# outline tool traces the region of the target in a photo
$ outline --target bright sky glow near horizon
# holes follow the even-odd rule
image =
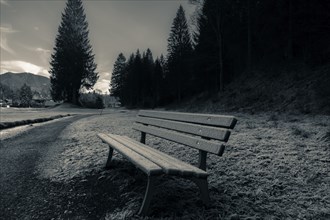
[[[149,48],[153,53],[154,58],[162,54],[166,55],[167,45],[167,39],[169,35],[172,23],[180,4],[185,8],[187,20],[196,8],[185,0],[88,0],[84,0],[83,3],[89,26],[89,36],[94,52],[100,78],[95,87],[104,92],[108,90],[113,65],[120,51],[128,58],[130,54],[138,49],[142,52]],[[39,75],[49,77],[49,62],[57,33],[58,27],[61,21],[61,15],[64,10],[67,0],[0,0],[0,33],[1,31],[0,52],[1,57],[0,69],[0,73],[11,72],[30,72]]]

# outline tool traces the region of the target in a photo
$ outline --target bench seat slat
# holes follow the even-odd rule
[[[138,115],[144,117],[150,117],[155,118],[172,120],[177,121],[186,122],[205,125],[228,128],[233,129],[237,121],[236,117],[230,116],[219,115],[203,114],[186,113],[174,112],[165,112],[145,110],[140,110],[142,111],[139,111]]]
[[[178,131],[196,135],[204,137],[218,140],[227,142],[230,135],[230,131],[227,129],[222,129],[224,128],[206,126],[182,122],[165,120],[161,119],[152,118],[144,117],[137,117],[136,122],[155,126],[159,127]]]
[[[166,174],[170,174],[175,175],[180,173],[180,168],[171,163],[163,159],[162,156],[158,154],[152,153],[149,151],[145,150],[142,146],[138,146],[127,139],[124,139],[123,136],[114,135],[112,134],[108,134],[108,136],[121,143],[127,147],[128,148],[132,150],[156,164],[161,167]]]
[[[191,176],[193,175],[199,178],[205,178],[209,175],[204,171],[194,166],[177,159],[169,155],[158,150],[136,141],[126,136],[111,135],[116,141],[123,143],[127,143],[128,147],[137,152],[142,154],[145,157],[151,160],[158,165],[164,169],[166,174],[179,174],[183,176]]]
[[[162,168],[153,162],[149,160],[132,150],[128,148],[124,145],[105,134],[101,133],[97,135],[104,141],[104,142],[108,144],[114,149],[123,155],[135,165],[138,167],[149,176],[158,175],[162,173],[164,173],[163,172]]]
[[[183,134],[180,133],[167,130],[149,126],[147,126],[140,124],[134,124],[133,129],[153,135],[159,137],[172,141],[182,144],[190,146],[197,149],[212,153],[217,155],[221,155],[223,151],[223,147],[224,147],[222,144],[209,141]]]

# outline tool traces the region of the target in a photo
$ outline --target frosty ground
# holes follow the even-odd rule
[[[211,207],[204,207],[199,199],[197,187],[189,181],[174,177],[161,177],[158,181],[158,194],[154,197],[151,208],[151,219],[173,218],[188,219],[330,219],[330,117],[321,115],[303,115],[266,113],[250,114],[238,112],[211,112],[213,113],[235,115],[238,119],[238,123],[233,132],[226,147],[223,157],[209,155],[208,160],[209,186],[212,203]],[[142,202],[147,180],[146,176],[120,155],[115,153],[112,168],[107,171],[104,167],[108,152],[108,146],[102,143],[95,135],[99,132],[126,135],[137,140],[140,134],[132,129],[132,127],[137,111],[122,110],[108,110],[102,115],[97,114],[80,120],[67,127],[53,146],[61,145],[65,147],[63,152],[59,152],[50,158],[44,158],[37,171],[40,178],[50,180],[55,183],[63,183],[76,186],[71,193],[72,197],[82,196],[86,199],[94,199],[92,205],[102,207],[100,218],[110,219],[139,218],[136,214]],[[198,151],[176,144],[155,138],[147,135],[147,144],[193,164],[197,164],[198,156]],[[63,217],[74,217],[76,209],[74,203],[66,206]],[[83,114],[96,113],[74,109],[59,109],[60,112]],[[79,186],[88,186],[84,193],[80,193]]]

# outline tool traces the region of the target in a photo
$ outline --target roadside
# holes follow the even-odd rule
[[[63,150],[63,146],[58,145],[54,148],[59,136],[66,127],[73,122],[88,117],[85,115],[81,115],[59,120],[41,126],[37,126],[30,130],[19,134],[13,138],[1,140],[0,147],[0,181],[1,185],[0,192],[0,219],[40,219],[65,218],[68,214],[67,207],[70,203],[71,194],[77,196],[78,190],[73,191],[72,189],[79,186],[79,184],[58,183],[52,182],[46,179],[39,179],[36,169],[41,159],[45,157],[50,156]]]
[[[64,120],[74,116],[68,116],[66,117],[61,117],[57,119],[52,120],[40,123],[36,123],[25,125],[18,126],[11,128],[4,129],[0,130],[0,139],[1,141],[9,138],[12,138],[19,135],[23,133],[25,133],[36,127],[46,125],[60,120]]]
[[[50,117],[44,118],[40,118],[24,120],[9,122],[0,122],[0,130],[11,128],[24,125],[39,123],[45,122],[60,118],[71,116],[72,115],[69,114],[65,115],[57,115]]]
[[[238,119],[238,123],[227,146],[223,157],[219,158],[210,155],[208,161],[210,192],[213,205],[206,210],[199,200],[197,188],[189,181],[173,177],[160,178],[157,183],[159,191],[153,202],[151,209],[152,219],[172,218],[189,219],[244,219],[287,218],[328,219],[330,211],[329,195],[330,185],[330,153],[329,149],[330,135],[330,116],[318,116],[262,113],[253,115],[233,112],[228,114],[235,115]],[[89,220],[98,217],[108,219],[141,218],[136,215],[141,204],[146,186],[146,176],[115,152],[113,167],[109,170],[104,169],[109,147],[100,141],[95,134],[99,132],[111,133],[128,136],[137,140],[140,134],[132,129],[133,122],[137,111],[115,111],[108,115],[99,115],[80,120],[70,125],[62,134],[59,144],[64,146],[64,151],[51,161],[47,159],[40,164],[40,178],[47,179],[57,183],[65,183],[81,185],[88,188],[78,188],[76,193],[83,191],[87,200],[94,203],[86,203],[86,209],[93,210],[91,214],[87,214]],[[148,136],[147,144],[176,157],[193,164],[197,163],[198,156],[197,152],[180,145]],[[72,204],[70,210],[73,214],[80,215],[76,208],[79,204]]]
[[[1,114],[0,115],[0,133],[2,129],[3,130],[20,126],[29,125],[38,123],[42,123],[48,121],[64,117],[75,115],[79,115],[107,114],[111,113],[115,110],[111,109],[100,110],[98,109],[88,109],[79,107],[68,103],[65,103],[60,105],[53,108],[5,108],[1,107],[0,110]]]

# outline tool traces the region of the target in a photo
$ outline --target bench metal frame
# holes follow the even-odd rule
[[[147,215],[149,210],[150,203],[152,199],[152,198],[157,191],[156,190],[155,184],[155,180],[157,177],[156,175],[152,176],[148,176],[147,186],[146,190],[142,204],[138,214],[141,215]],[[192,181],[196,184],[200,191],[200,198],[206,206],[210,204],[210,200],[208,186],[207,178],[186,177],[180,176],[182,177]],[[111,161],[113,156],[113,149],[110,145],[109,148],[109,153],[108,158],[106,164],[106,168],[110,168]]]

